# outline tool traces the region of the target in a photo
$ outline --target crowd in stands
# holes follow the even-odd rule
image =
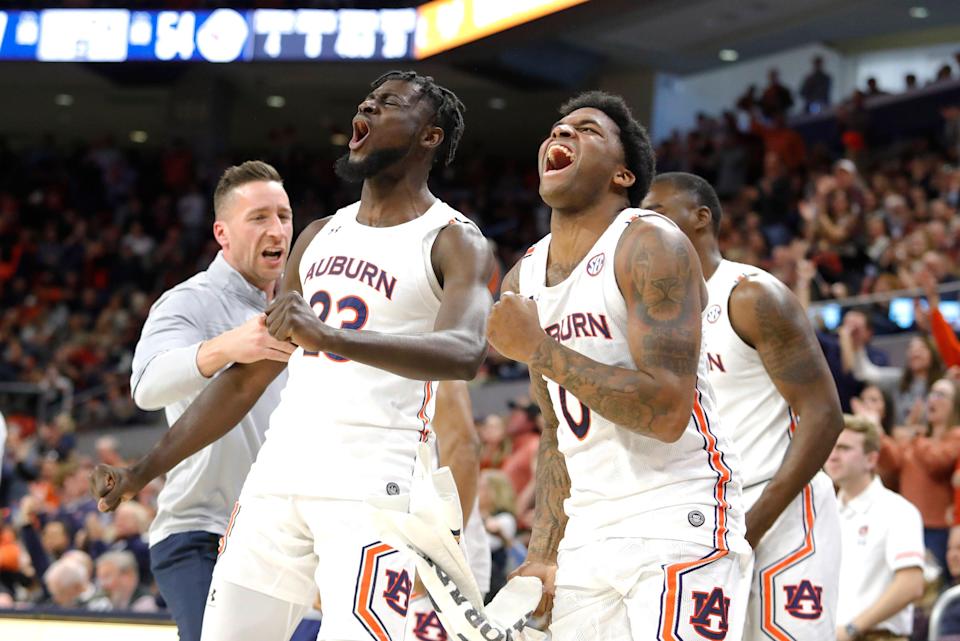
[[[50,142],[15,152],[0,141],[0,362],[0,383],[30,383],[50,398],[51,416],[39,417],[26,406],[4,407],[9,428],[0,487],[0,608],[29,603],[37,607],[153,611],[164,607],[152,585],[144,535],[152,517],[159,480],[113,515],[101,515],[87,492],[87,477],[95,462],[119,463],[115,442],[100,439],[95,459],[77,454],[75,431],[151,420],[132,404],[129,388],[130,359],[151,303],[163,291],[208,265],[218,249],[209,232],[211,186],[233,158],[201,163],[184,143],[157,150],[123,148],[106,139],[66,149]],[[956,298],[955,290],[941,294],[937,287],[960,280],[960,107],[943,108],[940,130],[878,148],[860,122],[856,96],[833,145],[810,146],[787,122],[794,96],[772,73],[767,90],[748,92],[735,108],[749,114],[749,128],[733,110],[716,119],[702,115],[695,129],[662,142],[658,151],[659,170],[697,172],[715,185],[725,204],[720,243],[725,257],[763,267],[789,285],[808,305],[856,294],[880,295],[904,289],[922,289],[929,305],[917,303],[915,335],[902,354],[888,354],[876,346],[875,336],[899,331],[883,301],[848,309],[836,332],[819,325],[817,333],[835,377],[845,411],[872,419],[884,427],[881,478],[917,506],[923,517],[926,543],[945,586],[960,566],[960,490],[960,344],[937,304]],[[494,547],[494,590],[522,559],[533,510],[533,474],[541,420],[536,406],[520,398],[503,414],[476,418],[482,445],[481,509]],[[466,152],[455,167],[436,176],[436,194],[477,221],[497,248],[501,272],[548,229],[549,212],[538,199],[534,167]],[[265,157],[284,175],[299,228],[357,197],[355,189],[337,183],[329,156],[298,146],[293,130],[278,131]],[[804,110],[827,100],[830,83],[814,71],[800,90]],[[480,379],[521,378],[526,372],[492,353]]]

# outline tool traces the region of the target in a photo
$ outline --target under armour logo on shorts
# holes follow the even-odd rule
[[[386,493],[391,496],[394,496],[399,494],[400,489],[398,484],[394,482],[389,482],[386,486]]]
[[[695,527],[699,527],[703,525],[705,521],[705,517],[699,510],[694,510],[689,512],[687,517],[688,521],[691,525]]]

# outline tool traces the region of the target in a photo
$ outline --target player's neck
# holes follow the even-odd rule
[[[551,233],[550,250],[550,262],[573,266],[579,263],[590,249],[594,246],[601,235],[605,232],[616,217],[629,204],[618,201],[614,202],[606,201],[588,208],[574,211],[553,208],[551,216],[550,229]]]
[[[365,225],[375,227],[387,227],[401,224],[422,216],[434,203],[436,199],[427,186],[426,175],[422,175],[418,172],[410,172],[398,177],[390,176],[382,174],[365,180],[362,189],[357,221]]]
[[[709,280],[712,275],[716,272],[723,258],[715,242],[710,242],[697,243],[696,249],[698,256],[701,262],[704,280]]]

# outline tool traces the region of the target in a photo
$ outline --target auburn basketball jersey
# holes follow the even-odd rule
[[[701,354],[697,386],[689,391],[695,402],[685,433],[675,443],[666,443],[635,433],[603,417],[553,381],[546,380],[553,409],[559,422],[558,441],[571,481],[571,492],[563,507],[569,519],[560,549],[574,548],[591,541],[619,537],[685,540],[721,550],[745,551],[737,458],[718,425],[712,392],[705,377],[705,362]],[[599,362],[636,370],[627,341],[627,308],[615,276],[614,256],[622,234],[631,223],[675,228],[672,222],[655,213],[631,208],[620,213],[566,280],[554,286],[545,285],[550,238],[549,234],[529,250],[520,265],[520,292],[535,299],[544,330],[560,343]]]
[[[434,409],[436,382],[413,380],[330,353],[313,353],[299,347],[289,359],[287,384],[272,416],[263,446],[249,476],[245,491],[276,492],[298,495],[349,498],[408,492],[418,443],[426,439]],[[309,243],[298,266],[303,297],[322,322],[337,328],[393,334],[419,334],[433,331],[442,293],[431,263],[432,244],[443,227],[453,223],[473,224],[439,199],[424,215],[400,225],[378,228],[358,223],[359,202],[338,211]]]
[[[703,332],[709,379],[717,397],[719,415],[730,431],[743,463],[743,479],[747,510],[763,488],[757,486],[771,479],[780,466],[788,448],[796,421],[786,401],[780,394],[771,380],[756,350],[741,339],[732,326],[728,309],[731,292],[743,279],[777,281],[771,274],[751,265],[723,260],[707,282],[709,302],[704,315]]]

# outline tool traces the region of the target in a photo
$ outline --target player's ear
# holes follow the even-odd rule
[[[695,229],[699,231],[711,225],[713,217],[711,210],[705,206],[701,206],[696,209],[695,214],[696,218]]]
[[[424,130],[421,140],[421,145],[427,149],[436,149],[443,142],[445,135],[443,129],[433,125],[429,125]]]
[[[625,167],[620,167],[614,175],[613,183],[625,189],[630,189],[636,181],[636,177],[630,170]]]

